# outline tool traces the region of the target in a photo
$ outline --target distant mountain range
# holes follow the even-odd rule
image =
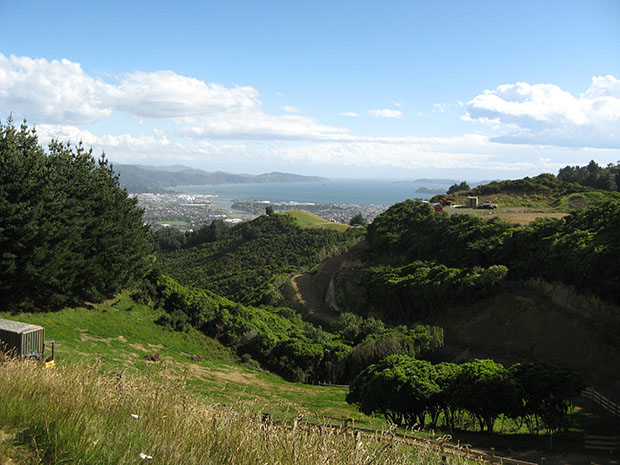
[[[210,172],[181,165],[176,165],[159,167],[151,166],[114,164],[114,169],[119,175],[121,185],[131,193],[144,193],[148,192],[157,193],[165,192],[176,186],[199,185],[242,184],[253,183],[285,183],[308,182],[326,182],[327,178],[312,176],[304,176],[295,174],[275,172],[257,175],[243,174],[234,174],[220,171]]]

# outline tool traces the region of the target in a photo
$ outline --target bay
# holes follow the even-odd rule
[[[449,186],[435,183],[431,185],[399,180],[339,179],[332,179],[325,182],[297,183],[268,183],[211,185],[191,186],[179,186],[175,190],[181,192],[214,195],[213,201],[216,207],[230,209],[233,200],[265,200],[275,202],[289,201],[306,203],[359,204],[390,205],[408,199],[417,198],[421,199],[430,198],[436,192],[415,192],[420,188],[431,188],[439,192],[445,192]]]

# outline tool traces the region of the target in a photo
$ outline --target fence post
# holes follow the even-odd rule
[[[546,465],[546,458],[544,455],[541,459],[541,465]]]
[[[492,447],[490,449],[491,462],[492,464],[495,463],[495,449],[496,448]]]

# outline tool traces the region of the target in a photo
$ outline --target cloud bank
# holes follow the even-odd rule
[[[0,115],[12,114],[16,120],[26,117],[36,124],[42,141],[58,138],[92,145],[95,151],[106,151],[111,158],[123,163],[144,162],[167,164],[185,160],[204,165],[233,161],[244,167],[264,166],[270,169],[302,163],[306,166],[343,167],[382,167],[410,170],[429,169],[467,169],[488,171],[551,170],[582,159],[586,162],[601,154],[614,161],[620,158],[620,81],[613,76],[595,76],[587,90],[577,97],[553,84],[530,84],[522,82],[499,85],[495,90],[485,90],[464,105],[465,113],[462,119],[491,125],[493,135],[459,134],[448,137],[371,137],[318,121],[291,105],[279,106],[284,114],[265,112],[258,90],[250,86],[228,87],[164,70],[152,72],[136,71],[104,79],[88,74],[80,64],[65,60],[0,55]],[[94,123],[118,120],[129,116],[142,128],[141,134],[103,134],[94,127]],[[341,112],[342,119],[361,121],[368,117],[406,119],[406,115],[398,109],[371,109],[364,113]],[[447,112],[448,104],[434,104],[433,112]],[[596,156],[587,151],[597,149]]]
[[[325,139],[329,134],[346,133],[344,129],[321,124],[311,118],[297,115],[270,115],[263,111],[258,91],[250,86],[241,86],[230,88],[179,75],[171,71],[158,71],[149,73],[138,71],[117,77],[117,83],[108,83],[90,76],[78,64],[65,59],[57,60],[34,59],[26,57],[5,56],[0,53],[0,110],[17,112],[31,120],[57,124],[86,124],[106,119],[117,113],[148,120],[166,120],[178,126],[183,134],[196,137],[259,139]],[[296,108],[289,106],[284,111],[295,112]]]
[[[620,148],[620,81],[613,76],[594,76],[591,85],[586,91],[577,97],[553,84],[539,84],[531,85],[523,82],[501,85],[494,90],[486,90],[467,103],[467,113],[466,118],[504,125],[507,132],[492,139],[495,141],[508,143],[584,147]]]

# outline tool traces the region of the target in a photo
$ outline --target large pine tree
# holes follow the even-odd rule
[[[4,308],[38,309],[53,308],[79,301],[100,299],[111,296],[134,279],[140,277],[146,269],[146,256],[149,250],[148,229],[143,225],[142,214],[136,203],[119,184],[118,178],[103,154],[97,161],[84,146],[53,141],[46,152],[40,145],[35,131],[24,124],[17,129],[10,119],[5,126],[0,122],[0,303]]]

